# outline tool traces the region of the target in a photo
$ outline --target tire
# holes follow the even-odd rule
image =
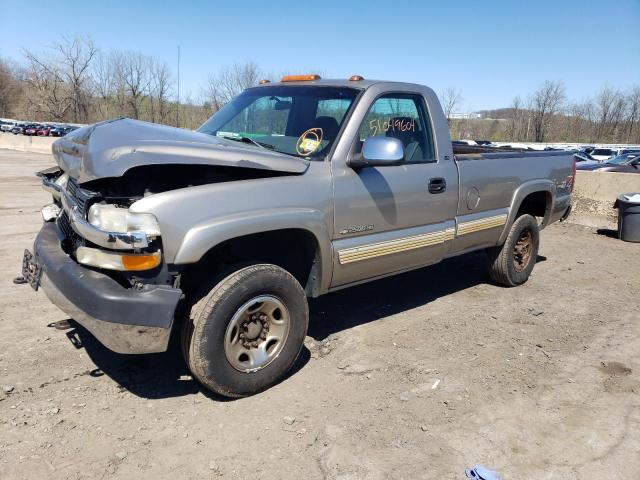
[[[489,262],[489,276],[496,283],[508,287],[519,286],[527,281],[535,265],[539,247],[539,228],[535,217],[525,214],[515,220],[503,245],[487,249],[487,254]]]
[[[224,278],[193,306],[182,327],[182,347],[186,362],[192,374],[205,387],[220,395],[237,398],[251,395],[267,389],[283,379],[296,360],[302,348],[307,331],[309,314],[305,292],[297,280],[286,270],[271,264],[255,264],[238,269]]]

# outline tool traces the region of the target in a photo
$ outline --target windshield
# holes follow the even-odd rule
[[[622,164],[625,164],[629,162],[638,156],[640,154],[627,154],[623,155],[620,155],[611,159],[610,159],[605,163],[618,165]]]
[[[591,152],[591,155],[610,155],[613,153],[612,150],[608,149],[596,149]]]
[[[279,152],[311,159],[322,159],[330,151],[347,114],[360,90],[344,87],[300,86],[280,85],[248,89],[225,105],[198,129],[199,132],[251,144]]]

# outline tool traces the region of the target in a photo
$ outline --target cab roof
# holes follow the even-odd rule
[[[421,85],[401,82],[394,82],[371,79],[366,79],[354,81],[347,79],[320,79],[316,80],[292,81],[280,82],[282,81],[263,83],[250,88],[255,88],[275,86],[315,86],[338,87],[344,87],[360,89],[365,89],[375,84],[383,83],[391,85],[419,86]]]

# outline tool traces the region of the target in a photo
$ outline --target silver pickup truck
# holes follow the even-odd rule
[[[511,287],[526,282],[536,262],[540,229],[568,215],[575,168],[571,155],[563,152],[524,152],[470,147],[461,154],[453,149],[445,117],[434,91],[422,85],[366,80],[356,75],[347,80],[326,80],[312,75],[283,78],[278,84],[265,81],[234,98],[195,132],[126,119],[113,120],[78,129],[54,143],[52,151],[58,166],[38,174],[54,200],[42,209],[44,224],[35,241],[33,253],[25,251],[22,276],[111,350],[127,354],[166,351],[172,333],[180,335],[185,359],[193,375],[206,387],[225,396],[240,397],[264,390],[283,378],[300,353],[308,326],[307,298],[435,263],[442,259],[480,249],[487,251],[489,275],[494,282]]]

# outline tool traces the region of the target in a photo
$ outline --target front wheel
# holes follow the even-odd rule
[[[494,282],[509,287],[520,285],[527,281],[535,265],[539,247],[539,228],[535,217],[525,214],[515,220],[503,245],[487,249],[487,254],[489,261],[489,275]]]
[[[301,351],[308,326],[308,307],[305,293],[298,281],[289,272],[272,264],[256,264],[237,270],[215,285],[192,309],[183,326],[183,337],[182,342],[185,359],[192,373],[204,386],[217,393],[229,397],[248,396],[266,389],[284,378]]]

